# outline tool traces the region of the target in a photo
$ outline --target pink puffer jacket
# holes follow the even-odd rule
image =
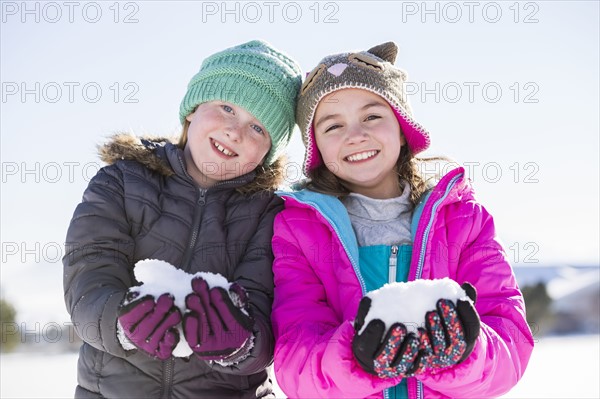
[[[279,385],[287,396],[301,398],[382,397],[384,390],[399,383],[401,379],[382,379],[364,372],[352,356],[351,343],[354,335],[353,322],[365,286],[358,268],[358,249],[349,219],[341,202],[332,197],[304,190],[296,193],[282,193],[287,207],[276,217],[273,237],[275,296],[272,318],[276,341],[275,354],[275,372]],[[409,398],[459,397],[480,398],[497,397],[509,391],[523,375],[533,348],[533,338],[525,318],[524,301],[505,253],[497,237],[492,217],[474,198],[472,189],[461,167],[442,177],[426,201],[416,228],[409,280],[449,277],[460,283],[469,282],[476,287],[478,295],[476,308],[481,318],[482,328],[473,352],[464,362],[435,375],[427,375],[407,379]]]

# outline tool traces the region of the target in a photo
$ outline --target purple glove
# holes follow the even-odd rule
[[[181,320],[180,312],[174,305],[174,298],[168,294],[161,295],[156,302],[150,294],[136,300],[137,292],[129,292],[124,303],[118,309],[118,319],[123,329],[125,334],[136,347],[154,357],[165,360],[171,356],[173,350],[179,341],[179,333],[175,327]]]
[[[192,288],[194,292],[186,297],[186,305],[189,311],[183,317],[183,331],[188,343],[196,355],[206,360],[230,361],[234,358],[238,359],[246,355],[248,350],[254,321],[249,315],[248,300],[245,290],[240,285],[233,283],[228,290],[234,298],[234,302],[227,291],[220,287],[209,289],[207,282],[201,278],[197,277],[192,280]]]

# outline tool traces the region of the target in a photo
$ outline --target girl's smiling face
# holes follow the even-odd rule
[[[193,113],[189,114],[186,118],[190,123],[187,133],[187,143],[184,150],[187,171],[194,180],[202,187],[207,188],[212,186],[219,181],[228,180],[250,172],[262,163],[271,146],[270,136],[262,124],[251,114],[241,107],[233,104],[221,101],[210,101],[199,105]]]
[[[351,191],[375,198],[392,198],[401,195],[396,166],[401,149],[405,142],[399,124],[393,111],[385,99],[369,91],[360,89],[343,89],[326,95],[320,102],[316,110],[313,125],[316,143],[325,164],[330,171],[343,181],[346,187]]]

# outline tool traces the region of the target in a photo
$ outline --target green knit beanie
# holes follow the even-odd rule
[[[272,146],[264,161],[266,165],[272,164],[285,150],[291,138],[295,123],[295,112],[296,100],[302,81],[300,67],[296,62],[264,41],[254,40],[216,53],[204,60],[199,71],[191,80],[180,106],[180,120],[182,124],[186,117],[201,103],[216,100],[226,101],[244,108],[264,125],[271,137]]]

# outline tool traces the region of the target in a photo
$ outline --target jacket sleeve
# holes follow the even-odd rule
[[[469,282],[477,288],[477,300],[475,305],[481,320],[481,331],[471,355],[461,364],[435,375],[427,375],[421,378],[422,382],[430,388],[452,397],[497,397],[509,391],[522,377],[533,349],[534,342],[532,334],[526,320],[524,302],[505,252],[496,235],[493,219],[486,209],[473,201],[462,204],[461,217],[455,218],[444,227],[447,231],[449,243],[461,247],[455,279],[458,283]],[[448,261],[453,262],[450,255]]]
[[[316,222],[299,221],[296,217],[288,217],[288,210],[284,210],[275,220],[273,243],[274,255],[275,299],[272,318],[276,341],[275,352],[275,373],[279,386],[290,397],[355,397],[381,396],[381,391],[398,383],[400,379],[382,379],[364,372],[355,360],[351,348],[354,332],[352,320],[346,320],[334,311],[328,300],[327,288],[314,270],[315,262],[325,262],[323,253],[317,255],[310,243],[318,242],[320,249],[329,246],[323,236],[317,231],[319,227]],[[341,256],[332,253],[331,273],[336,284],[344,284],[342,273],[337,274],[335,258]],[[353,303],[346,306],[358,306]]]
[[[119,343],[116,330],[117,318],[117,309],[127,290],[132,284],[131,263],[134,246],[123,204],[123,175],[115,165],[101,169],[92,179],[84,193],[82,201],[76,208],[68,229],[66,240],[66,250],[63,259],[63,286],[66,306],[76,331],[82,340],[96,348],[116,356],[125,357],[126,352]]]
[[[252,239],[249,243],[242,261],[236,268],[234,277],[235,281],[244,287],[248,293],[251,311],[255,322],[254,327],[254,342],[247,357],[243,360],[230,366],[221,366],[215,363],[211,363],[212,368],[224,373],[243,375],[255,374],[263,370],[273,362],[274,341],[271,323],[271,312],[273,301],[273,254],[271,246],[271,242],[273,235],[273,224],[275,216],[283,207],[282,199],[274,195],[259,218],[260,222]]]

